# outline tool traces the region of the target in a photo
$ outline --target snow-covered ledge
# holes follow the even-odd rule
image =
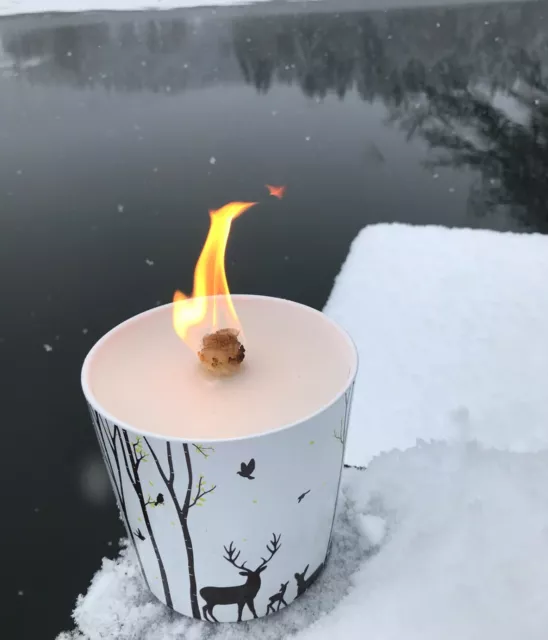
[[[361,369],[356,388],[347,462],[368,466],[365,471],[346,469],[331,561],[319,582],[302,598],[276,616],[243,625],[214,626],[173,616],[145,590],[133,557],[127,551],[116,561],[105,560],[85,596],[79,598],[74,615],[78,630],[59,639],[184,640],[296,639],[463,640],[474,638],[505,640],[546,640],[548,610],[548,402],[545,390],[548,377],[548,237],[395,225],[377,225],[361,231],[336,282],[326,311],[350,330],[360,350]]]

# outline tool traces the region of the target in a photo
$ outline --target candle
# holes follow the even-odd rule
[[[101,406],[102,412],[119,424],[128,424],[141,431],[162,436],[204,440],[234,438],[268,432],[308,418],[343,394],[353,374],[354,363],[352,342],[323,314],[297,303],[267,297],[238,295],[232,298],[245,332],[246,358],[239,373],[229,378],[213,378],[201,369],[193,351],[182,342],[172,329],[172,305],[156,308],[123,323],[100,340],[91,352],[84,368],[84,375],[92,401]]]
[[[173,304],[149,310],[119,325],[100,339],[87,356],[82,369],[82,386],[124,523],[146,584],[159,600],[180,613],[205,621],[238,622],[277,612],[303,594],[320,575],[328,557],[343,461],[357,361],[356,349],[346,333],[322,313],[291,301],[252,295],[230,296],[224,270],[224,254],[232,220],[254,203],[233,203],[212,214],[210,231],[196,268],[193,297],[176,292]],[[209,335],[221,330],[237,336],[246,349],[231,350],[231,358],[223,363],[224,353],[204,354],[209,348]],[[218,377],[219,369],[233,375]],[[283,190],[273,195],[281,199]]]

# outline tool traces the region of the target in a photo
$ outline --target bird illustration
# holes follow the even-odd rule
[[[298,503],[301,503],[302,501],[311,490],[309,490],[305,492],[298,497]]]
[[[156,507],[164,504],[164,497],[162,493],[158,493],[158,494],[155,500],[154,500],[149,496],[145,505],[146,506],[151,505],[149,506]]]
[[[134,532],[135,536],[141,540],[142,541],[144,541],[146,539],[142,532],[141,533],[140,528],[138,528],[137,531]]]
[[[237,474],[244,478],[251,480],[256,479],[252,475],[255,469],[255,460],[252,458],[248,464],[243,462],[242,461],[240,471],[237,472]]]

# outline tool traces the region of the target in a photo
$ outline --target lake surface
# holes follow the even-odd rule
[[[79,385],[80,366],[89,348],[107,330],[137,312],[171,300],[174,289],[191,290],[193,269],[208,229],[208,211],[232,200],[258,200],[261,204],[235,221],[226,263],[232,291],[284,297],[322,308],[353,238],[364,225],[390,221],[548,233],[548,3],[539,2],[364,12],[339,2],[181,11],[30,16],[0,19],[0,133],[1,273],[0,356],[4,444],[2,479],[6,499],[1,536],[4,550],[2,592],[4,630],[10,638],[51,638],[70,625],[70,610],[105,555],[114,556],[122,532]],[[264,184],[288,185],[285,199],[269,198]]]

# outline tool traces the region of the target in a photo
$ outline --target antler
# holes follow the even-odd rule
[[[222,557],[226,560],[231,564],[238,569],[243,570],[247,570],[246,566],[245,568],[246,561],[243,562],[243,564],[239,565],[236,563],[240,555],[240,551],[237,551],[234,547],[233,542],[231,542],[228,548],[224,545],[224,549],[227,555]]]
[[[267,549],[270,553],[268,559],[262,558],[262,562],[259,568],[264,568],[280,548],[281,546],[280,542],[281,534],[277,536],[273,532],[273,537],[271,541],[266,545]]]

